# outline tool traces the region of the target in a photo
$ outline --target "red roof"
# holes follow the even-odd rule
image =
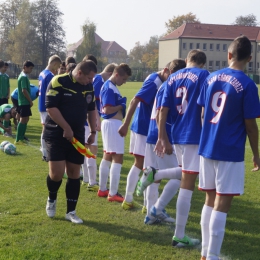
[[[244,35],[248,37],[252,41],[260,41],[260,27],[247,26],[229,25],[209,24],[189,23],[185,23],[171,33],[159,39],[162,40],[166,40],[182,38],[192,38],[211,39],[232,40],[240,35]]]

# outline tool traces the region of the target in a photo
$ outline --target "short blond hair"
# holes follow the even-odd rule
[[[121,76],[128,75],[126,76],[130,76],[132,75],[131,68],[127,65],[129,64],[123,63],[121,63],[121,64],[115,67],[113,73],[113,74],[117,73]]]
[[[107,65],[103,70],[103,72],[108,73],[113,73],[114,70],[116,66],[119,66],[115,63],[111,63]]]
[[[48,61],[48,65],[50,65],[52,63],[57,62],[62,63],[62,61],[58,55],[54,55],[50,57]]]

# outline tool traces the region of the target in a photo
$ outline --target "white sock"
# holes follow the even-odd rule
[[[109,170],[111,163],[112,162],[102,159],[100,164],[99,171],[99,189],[102,191],[106,191],[107,189],[107,183],[109,174]]]
[[[153,183],[147,187],[146,192],[147,206],[147,210],[149,217],[150,215],[150,211],[151,207],[155,204],[158,198],[159,194],[158,190],[159,188],[160,183]]]
[[[176,223],[175,234],[174,234],[177,238],[182,239],[185,235],[185,228],[187,221],[190,209],[191,202],[191,198],[193,193],[194,192],[189,190],[180,188],[180,189],[176,205]]]
[[[213,208],[214,207],[210,207],[204,204],[201,215],[201,223],[200,221],[201,226],[202,242],[201,256],[205,256],[206,258],[207,254],[209,241],[209,226],[211,215]]]
[[[130,202],[134,201],[133,200],[133,194],[135,190],[139,177],[139,175],[141,171],[142,170],[133,165],[130,170],[127,177],[127,183],[126,188],[125,201]]]
[[[164,179],[177,179],[181,180],[182,174],[182,168],[180,167],[174,167],[176,168],[171,168],[160,170],[158,170],[154,176],[154,180],[156,181]]]
[[[144,201],[143,202],[143,207],[144,205],[147,209],[147,190],[146,188],[143,192],[143,197]]]
[[[180,180],[174,179],[170,180],[169,180],[165,186],[161,195],[158,200],[157,200],[155,204],[155,208],[159,211],[162,211],[169,203],[175,195],[177,192],[180,186]]]
[[[42,155],[45,157],[47,157],[46,144],[45,140],[43,138],[43,132],[41,135],[41,147]]]
[[[116,195],[118,191],[119,182],[120,180],[120,175],[122,164],[117,163],[113,163],[111,164],[110,173],[110,186],[109,195],[112,196]]]
[[[84,158],[84,163],[82,164],[83,178],[83,182],[88,183],[89,182],[89,178],[87,164],[87,157]]]
[[[219,256],[224,236],[226,223],[227,213],[225,213],[213,210],[211,214],[211,216],[209,226],[209,235],[210,235],[208,248],[207,259],[212,260],[219,259],[218,255]]]
[[[89,184],[92,185],[96,184],[97,183],[96,178],[97,167],[96,163],[96,159],[91,158],[87,158],[88,176],[89,174]]]

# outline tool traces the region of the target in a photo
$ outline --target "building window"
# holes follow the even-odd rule
[[[253,62],[249,62],[248,69],[248,71],[252,71],[253,69]]]
[[[220,44],[216,44],[216,51],[220,51]]]
[[[209,61],[209,65],[208,69],[211,70],[213,70],[213,61]]]
[[[196,49],[200,49],[200,43],[197,43],[196,45]]]
[[[216,69],[220,69],[220,61],[216,61],[215,65],[216,64],[215,70]]]
[[[259,62],[257,62],[257,69],[259,69]]]
[[[224,69],[227,65],[227,62],[226,61],[222,61],[222,66]]]
[[[190,43],[190,50],[194,49],[193,48],[193,43]]]
[[[227,44],[223,44],[223,51],[226,52],[227,50]]]
[[[207,50],[207,44],[205,43],[203,43],[203,49],[204,51]]]
[[[210,44],[210,51],[213,51],[213,44]]]
[[[257,46],[257,51],[260,52],[260,45]]]
[[[186,49],[186,43],[183,43],[183,49],[187,50]]]

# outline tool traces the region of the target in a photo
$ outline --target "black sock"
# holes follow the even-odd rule
[[[56,200],[57,198],[57,193],[59,189],[62,182],[62,180],[61,180],[57,182],[52,180],[48,174],[47,179],[47,185],[49,192],[49,200]]]
[[[74,211],[76,207],[80,191],[80,178],[76,179],[72,179],[68,178],[67,180],[66,187],[67,207],[67,213]]]

